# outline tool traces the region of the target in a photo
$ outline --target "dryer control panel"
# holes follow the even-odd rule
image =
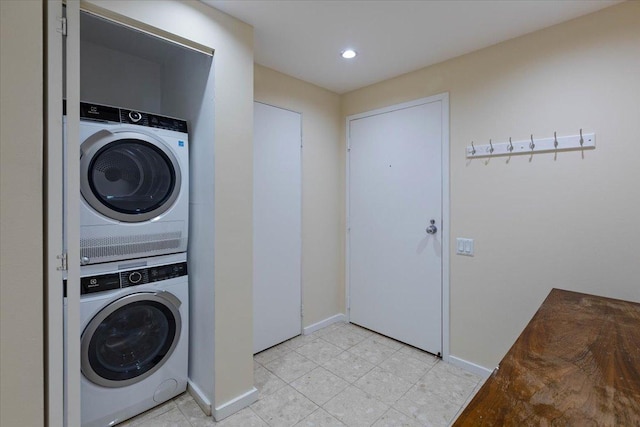
[[[80,107],[80,115],[81,119],[108,122],[116,122],[169,130],[187,133],[187,123],[185,120],[144,112],[90,103],[81,102]]]
[[[86,276],[81,278],[81,295],[99,292],[162,281],[187,275],[187,262],[157,266],[146,267],[137,269],[91,276]]]

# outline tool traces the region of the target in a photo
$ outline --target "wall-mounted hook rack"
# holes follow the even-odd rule
[[[525,140],[514,142],[509,137],[509,142],[499,143],[493,144],[491,140],[489,144],[475,146],[472,142],[472,145],[466,148],[466,157],[469,158],[510,155],[577,150],[591,149],[595,149],[595,133],[582,133],[582,128],[579,135],[563,136],[558,136],[555,132],[553,137],[538,139],[534,139],[532,134],[529,140]]]

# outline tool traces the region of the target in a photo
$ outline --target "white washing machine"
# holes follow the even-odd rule
[[[183,252],[187,251],[188,235],[189,181],[189,161],[187,123],[183,120],[120,108],[85,103],[81,103],[80,114],[80,139],[81,143],[80,174],[81,201],[80,230],[81,265]]]
[[[82,267],[80,308],[81,324],[81,419],[83,427],[102,427],[114,425],[143,412],[185,391],[187,386],[188,366],[188,282],[186,254],[182,253],[118,263],[106,263]]]

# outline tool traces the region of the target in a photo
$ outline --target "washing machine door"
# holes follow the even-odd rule
[[[101,386],[113,388],[127,386],[143,380],[159,369],[171,356],[180,338],[182,320],[179,312],[180,300],[170,292],[159,292],[155,293],[141,292],[122,297],[103,308],[87,325],[81,337],[81,371],[90,381]]]
[[[92,208],[106,217],[123,222],[136,222],[147,221],[160,215],[169,209],[178,197],[181,187],[181,173],[178,161],[166,144],[154,135],[132,131],[111,132],[106,129],[95,134],[81,144],[81,194]]]

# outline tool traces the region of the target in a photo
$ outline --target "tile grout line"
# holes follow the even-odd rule
[[[272,426],[266,421],[268,420],[264,420],[256,411],[255,412],[251,406],[253,406],[253,404],[248,407],[255,416],[262,421],[268,426]],[[256,402],[253,403],[257,403],[257,400]]]
[[[347,322],[338,326],[330,327],[329,331],[318,335],[315,339],[294,348],[285,342],[278,345],[283,345],[288,351],[265,364],[267,364],[283,357],[292,352],[315,365],[314,367],[300,376],[289,381],[285,380],[256,360],[256,363],[277,378],[317,406],[312,412],[301,419],[298,423],[320,410],[327,412],[333,417],[324,406],[345,390],[340,391],[323,404],[319,405],[304,393],[291,384],[318,368],[325,370],[345,382],[347,387],[352,386],[383,405],[387,408],[372,424],[374,424],[392,410],[404,415],[415,421],[420,421],[411,415],[399,410],[393,406],[416,387],[417,383],[421,380],[443,361],[434,357],[435,363],[421,359],[408,352],[404,352],[403,348],[414,348],[390,338],[373,332],[365,335],[346,328]],[[409,388],[390,404],[381,401],[356,384],[361,379],[373,371],[376,367],[387,374],[394,376],[410,384]],[[326,364],[330,361],[339,357],[345,353],[368,362],[372,367],[352,381],[327,369]],[[380,366],[391,358],[398,355],[407,357],[426,368],[423,375],[416,381],[407,380]],[[394,351],[391,354],[374,364],[357,354],[352,352],[353,348],[368,340]],[[306,345],[319,342],[339,349],[340,352],[321,363],[309,358],[298,350]],[[334,343],[325,338],[332,332],[341,330],[354,335],[358,335],[361,339],[345,348]],[[451,375],[462,380],[475,382],[475,386],[465,397],[465,401],[460,404],[458,410],[449,421],[449,423],[456,419],[460,412],[477,391],[481,382],[465,376],[458,375],[454,372],[447,371],[442,374]],[[380,340],[376,340],[376,336],[397,342],[401,346],[396,348]],[[270,425],[258,415],[252,408],[252,412],[268,425]],[[443,400],[451,401],[445,396],[441,396]],[[282,387],[273,392],[279,391]]]

